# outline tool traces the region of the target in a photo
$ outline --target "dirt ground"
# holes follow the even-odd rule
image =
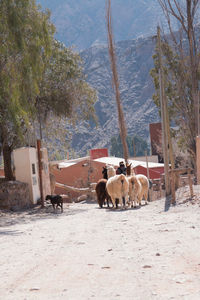
[[[54,214],[51,205],[42,210],[38,206],[33,209],[15,213],[0,211],[0,299],[27,300],[65,299],[70,300],[101,299],[112,300],[125,299],[138,300],[160,300],[171,299],[200,300],[200,193],[196,190],[196,196],[192,200],[188,199],[187,191],[183,190],[178,196],[177,206],[170,207],[165,199],[155,201],[136,209],[99,209],[97,204],[93,202],[82,202],[78,204],[65,204],[63,214],[59,210]]]

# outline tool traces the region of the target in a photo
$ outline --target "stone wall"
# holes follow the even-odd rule
[[[27,183],[23,183],[18,181],[8,181],[4,182],[0,182],[0,209],[18,210],[32,206],[29,193],[29,188]]]

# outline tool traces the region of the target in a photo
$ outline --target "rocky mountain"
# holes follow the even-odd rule
[[[152,56],[155,48],[155,39],[150,37],[124,41],[116,43],[116,50],[120,87],[121,99],[128,131],[128,135],[138,135],[146,140],[149,138],[149,123],[155,122],[159,121],[158,111],[152,100],[152,95],[154,91],[153,82],[149,72],[153,66]],[[108,53],[107,45],[100,45],[89,48],[80,53],[84,62],[85,73],[87,74],[87,81],[98,91],[98,100],[95,105],[96,111],[99,121],[99,127],[88,128],[86,124],[82,123],[78,128],[78,132],[73,134],[72,147],[81,154],[86,153],[87,149],[102,147],[109,147],[110,138],[119,133],[117,111],[115,96],[112,86],[112,77]]]
[[[98,127],[88,127],[88,123],[82,123],[76,130],[70,129],[73,133],[72,146],[79,155],[85,155],[88,149],[100,147],[109,147],[111,136],[119,134],[117,110],[114,93],[112,87],[112,76],[110,68],[110,63],[108,55],[105,19],[105,0],[36,0],[45,8],[49,8],[52,13],[52,21],[56,25],[57,31],[56,37],[68,46],[76,45],[78,50],[83,49],[80,53],[84,63],[84,69],[87,76],[87,80],[93,88],[97,90],[98,96],[98,100],[95,106],[96,111],[99,121]],[[152,54],[154,53],[155,43],[151,36],[155,34],[158,22],[163,23],[163,19],[162,12],[157,0],[111,0],[112,6],[113,26],[116,45],[116,52],[117,56],[121,98],[129,135],[138,135],[146,140],[149,140],[149,123],[159,121],[159,117],[157,109],[152,100],[152,95],[154,91],[153,83],[149,73],[150,70],[153,66]]]
[[[55,24],[57,31],[56,37],[68,46],[75,45],[79,50],[89,48],[91,45],[104,43],[107,39],[105,20],[106,10],[105,8],[106,0],[77,0],[73,1],[69,0],[37,0],[37,4],[41,4],[42,8],[47,8],[51,10],[52,16],[52,22]],[[160,7],[157,0],[111,0],[112,7],[113,27],[116,41],[126,40],[153,35],[155,34],[158,23],[165,24],[165,21]]]

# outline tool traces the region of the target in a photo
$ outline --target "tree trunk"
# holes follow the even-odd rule
[[[187,22],[188,28],[187,32],[189,44],[190,59],[191,73],[191,77],[192,83],[191,81],[192,89],[192,95],[194,108],[195,124],[195,134],[197,137],[198,133],[198,120],[199,116],[198,105],[198,78],[197,80],[198,65],[196,57],[196,53],[195,42],[193,39],[194,35],[193,18],[192,13],[192,9],[191,5],[192,5],[191,1],[188,0],[187,3]]]
[[[167,131],[167,113],[168,107],[167,107],[165,91],[164,80],[164,74],[162,62],[161,40],[160,35],[160,29],[159,25],[157,29],[158,45],[159,65],[159,75],[160,95],[160,103],[161,113],[162,133],[162,146],[164,162],[165,187],[166,195],[167,197],[170,193],[169,170],[169,143]]]
[[[14,180],[13,172],[12,170],[11,157],[12,149],[7,143],[3,143],[3,144],[2,148],[3,152],[4,168],[5,178],[7,181]]]
[[[127,167],[128,164],[128,158],[129,156],[127,143],[126,139],[127,133],[123,110],[120,98],[119,86],[119,82],[117,69],[116,58],[113,39],[112,25],[111,14],[111,1],[109,0],[107,2],[107,22],[108,42],[108,46],[110,59],[111,67],[113,78],[113,84],[115,92],[116,97],[116,101],[118,113],[118,118],[120,133],[123,149],[123,154],[125,161]]]

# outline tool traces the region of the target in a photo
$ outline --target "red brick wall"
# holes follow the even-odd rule
[[[95,159],[103,157],[108,157],[108,149],[106,148],[102,148],[98,149],[91,149],[90,151],[90,155],[91,159]]]

